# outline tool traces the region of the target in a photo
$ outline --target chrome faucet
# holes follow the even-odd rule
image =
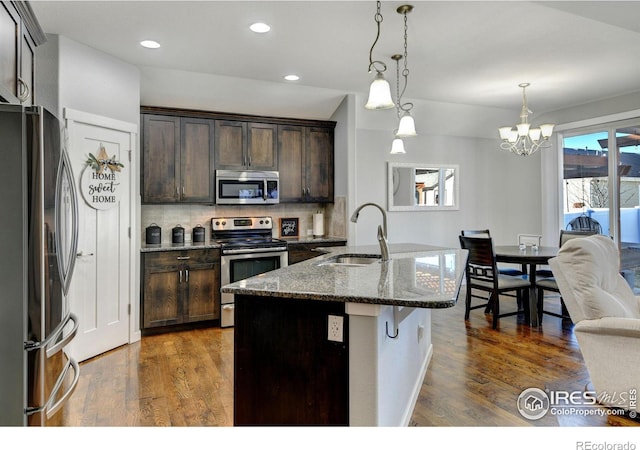
[[[366,203],[361,205],[355,210],[350,219],[352,223],[357,223],[360,211],[367,206],[372,206],[378,208],[382,214],[383,220],[383,225],[378,227],[377,238],[379,242],[381,253],[381,257],[383,261],[389,261],[389,252],[387,240],[387,217],[386,213],[382,207],[375,203]]]

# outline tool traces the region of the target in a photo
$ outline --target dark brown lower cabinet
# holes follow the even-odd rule
[[[288,264],[290,265],[316,257],[321,255],[322,253],[314,249],[321,247],[325,247],[342,246],[346,245],[346,240],[342,241],[322,242],[304,242],[302,243],[288,242]]]
[[[235,295],[234,357],[234,422],[235,426],[278,425],[318,425],[347,426],[349,422],[348,318],[345,313],[344,303],[269,297]],[[328,341],[328,315],[343,316],[344,342]]]
[[[151,252],[143,254],[143,287],[142,310],[142,328],[146,329],[156,327],[219,319],[220,315],[220,254],[218,249],[205,249],[199,250]]]

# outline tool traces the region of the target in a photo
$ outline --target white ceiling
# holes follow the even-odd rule
[[[522,82],[532,83],[527,92],[530,107],[538,114],[640,90],[640,1],[531,2],[517,1],[413,1],[414,10],[408,16],[408,60],[410,75],[405,97],[519,110],[521,91],[517,86]],[[375,1],[354,1],[30,1],[44,32],[62,35],[115,56],[134,65],[183,70],[273,82],[278,90],[282,92],[283,75],[293,72],[301,77],[298,84],[347,92],[366,92],[370,78],[368,73],[369,51],[375,37]],[[395,64],[389,56],[403,51],[403,18],[395,9],[406,2],[382,1],[382,35],[374,51],[374,58],[388,62],[387,77],[395,88]],[[272,31],[265,35],[253,34],[247,27],[257,20],[271,24]],[[159,50],[147,50],[137,44],[144,39],[155,39],[163,45]]]

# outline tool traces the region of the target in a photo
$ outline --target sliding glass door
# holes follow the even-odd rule
[[[621,254],[621,269],[632,286],[640,288],[640,120],[603,125],[597,128],[577,130],[563,133],[563,207],[562,228],[570,230],[573,226],[589,224],[596,227],[600,225],[599,232],[615,239],[619,246]]]

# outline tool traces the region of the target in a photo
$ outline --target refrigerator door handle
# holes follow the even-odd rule
[[[52,335],[50,342],[47,344],[46,353],[47,359],[59,352],[63,348],[76,336],[79,325],[78,319],[76,315],[71,312],[67,317],[58,328]],[[69,321],[73,321],[73,327],[70,333],[57,342],[57,336],[61,334],[64,330]],[[52,344],[55,343],[51,348],[48,344]]]
[[[46,415],[47,419],[51,418],[63,405],[73,393],[78,383],[80,374],[79,365],[74,359],[70,358],[67,363],[61,375],[58,379],[52,391],[51,396],[45,407]],[[58,392],[63,386],[63,382],[68,372],[69,368],[73,368],[74,372],[74,376],[73,380],[64,394],[52,405],[48,404],[54,399],[55,399]]]
[[[61,322],[45,340],[37,342],[31,341],[25,341],[24,348],[27,351],[32,351],[45,348],[47,358],[49,358],[55,354],[72,340],[76,336],[79,324],[79,322],[76,315],[70,312],[65,319]],[[74,322],[73,328],[69,334],[63,338],[60,342],[56,342],[59,336],[64,330],[70,319]],[[48,346],[54,343],[53,348]]]
[[[66,145],[63,145],[62,153],[58,170],[58,180],[56,188],[55,204],[57,227],[58,233],[56,233],[56,246],[61,279],[63,282],[63,292],[67,296],[74,268],[76,256],[78,249],[79,210],[76,186],[74,179],[70,161],[66,149]],[[67,190],[71,210],[70,213],[71,217],[63,217],[63,196]],[[65,222],[70,219],[70,228],[71,232],[70,241],[67,247],[66,242],[62,242],[62,238]],[[62,186],[66,180],[68,186]],[[67,139],[65,135],[64,139],[65,143]]]
[[[79,370],[79,364],[74,359],[70,358],[64,368],[56,382],[52,390],[49,398],[42,407],[30,407],[25,409],[25,414],[30,415],[42,412],[45,412],[47,419],[51,418],[63,405],[74,392],[79,380],[80,371]],[[61,388],[64,386],[64,380],[70,368],[73,368],[74,372],[74,378],[66,391],[58,400],[58,401],[52,404],[51,403],[56,397]]]

